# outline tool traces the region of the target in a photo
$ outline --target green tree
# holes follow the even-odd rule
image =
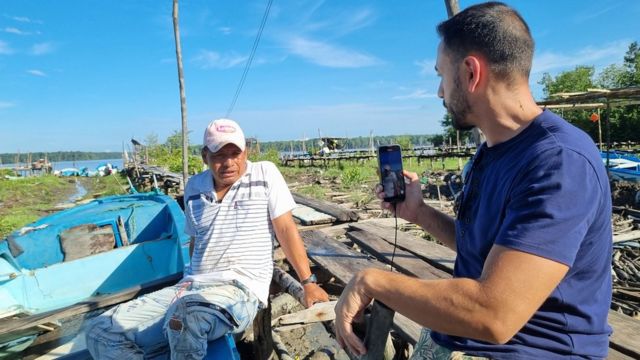
[[[543,91],[547,99],[551,97],[554,94],[566,92],[582,92],[595,87],[593,78],[595,71],[593,66],[578,66],[573,70],[565,71],[561,73],[554,78],[548,73],[544,73],[542,78],[539,82],[539,84],[543,85]]]

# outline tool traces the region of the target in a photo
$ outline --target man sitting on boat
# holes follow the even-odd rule
[[[293,266],[304,287],[306,305],[328,300],[327,294],[315,282],[304,247],[290,212],[296,205],[283,177],[273,162],[248,162],[244,133],[235,121],[220,118],[210,123],[205,132],[202,157],[209,169],[192,177],[187,184],[184,195],[186,222],[185,232],[191,236],[190,250],[191,264],[182,281],[175,285],[144,296],[109,310],[92,321],[86,329],[87,348],[95,359],[143,359],[167,351],[168,343],[172,359],[202,359],[206,353],[207,343],[228,333],[241,333],[251,324],[259,308],[266,306],[273,268],[272,249],[274,235],[278,239],[289,261]]]

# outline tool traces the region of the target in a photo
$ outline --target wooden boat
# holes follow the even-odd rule
[[[185,264],[189,262],[188,251],[189,238],[183,231],[185,218],[181,209],[173,199],[159,192],[106,197],[45,217],[14,232],[0,242],[0,325],[0,355],[10,353],[9,348],[18,349],[26,346],[44,329],[39,319],[43,320],[49,315],[78,304],[91,304],[92,300],[134,289],[143,290],[143,285],[168,279],[179,280]],[[29,319],[36,319],[33,328],[29,328]]]

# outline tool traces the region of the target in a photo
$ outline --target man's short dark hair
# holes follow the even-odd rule
[[[529,78],[534,48],[534,43],[528,26],[518,12],[501,2],[489,2],[469,7],[447,20],[438,25],[437,31],[454,62],[458,63],[465,57],[475,52],[480,54],[488,60],[491,71],[498,77],[507,80],[512,80],[515,74]]]

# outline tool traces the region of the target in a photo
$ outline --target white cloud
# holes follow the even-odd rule
[[[430,59],[425,59],[420,61],[416,61],[414,64],[420,67],[420,75],[426,76],[429,75],[437,75],[435,70],[436,60]]]
[[[0,101],[0,109],[5,109],[10,108],[15,106],[15,104],[11,102],[4,101]]]
[[[47,42],[43,43],[39,43],[32,45],[30,53],[33,55],[42,55],[50,53],[54,51],[54,45],[50,42]]]
[[[599,67],[621,62],[628,48],[630,41],[626,40],[621,40],[599,46],[588,46],[571,53],[558,53],[550,51],[545,52],[535,55],[533,61],[532,74],[538,74],[555,70],[564,70],[573,68],[580,65]]]
[[[226,69],[246,63],[247,57],[233,53],[223,54],[213,51],[205,50],[201,50],[192,61],[194,62],[202,68],[207,69],[213,68]]]
[[[33,70],[29,70],[26,72],[35,76],[46,77],[47,75],[47,74],[40,70],[32,69]]]
[[[363,8],[354,11],[345,13],[346,16],[340,16],[338,20],[338,29],[339,33],[343,34],[347,34],[357,30],[365,27],[371,24],[375,21],[375,14],[371,9],[367,8]]]
[[[12,19],[19,22],[27,23],[31,23],[42,24],[42,21],[33,19],[26,17],[16,16],[11,17],[11,19]]]
[[[0,55],[8,55],[13,53],[14,52],[13,50],[9,45],[9,44],[1,40],[0,41]]]
[[[330,44],[301,37],[293,37],[288,40],[287,46],[290,52],[303,58],[312,63],[323,66],[337,68],[357,68],[377,65],[382,62],[374,57],[369,55],[345,48]]]
[[[590,20],[599,18],[606,13],[624,4],[619,3],[606,7],[602,7],[602,4],[596,3],[593,5],[598,7],[597,9],[585,7],[579,12],[574,15],[573,18],[574,23],[580,24],[586,22]]]
[[[23,31],[17,28],[11,27],[6,27],[3,31],[7,33],[10,33],[20,35],[28,35],[29,33]]]
[[[222,34],[227,35],[231,34],[232,30],[230,27],[221,27],[218,29]]]
[[[405,95],[400,95],[392,97],[392,99],[396,100],[415,99],[436,98],[438,97],[437,94],[427,92],[426,90],[422,89],[416,89],[416,90],[409,94]]]

